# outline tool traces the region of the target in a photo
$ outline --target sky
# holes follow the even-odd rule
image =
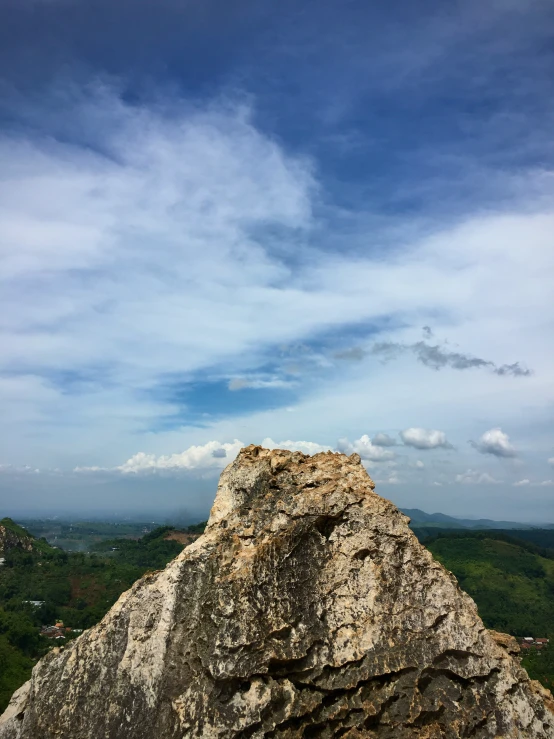
[[[359,454],[381,494],[401,506],[455,515],[554,523],[554,46],[554,7],[549,0],[338,2],[179,0],[0,0],[0,515],[113,514],[203,518],[211,507],[220,471],[249,443],[313,452],[328,450]]]

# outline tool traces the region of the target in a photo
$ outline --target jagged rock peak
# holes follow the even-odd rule
[[[121,597],[102,621],[64,649],[54,651],[38,663],[29,682],[15,694],[0,723],[0,739],[240,739],[361,738],[404,739],[513,738],[554,739],[554,719],[551,693],[529,680],[514,654],[518,649],[512,638],[485,630],[472,600],[459,589],[456,581],[413,536],[402,513],[378,495],[358,456],[324,453],[313,456],[249,446],[223,472],[206,532],[162,571],[145,576]]]

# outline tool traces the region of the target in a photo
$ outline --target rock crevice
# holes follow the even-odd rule
[[[0,722],[0,739],[193,739],[197,738],[238,739],[329,737],[399,739],[448,737],[554,739],[554,718],[550,693],[528,679],[516,656],[517,646],[510,637],[485,630],[472,600],[460,590],[454,577],[432,558],[407,527],[408,520],[392,503],[378,496],[358,456],[326,453],[313,456],[248,446],[222,474],[206,533],[182,552],[164,571],[146,576],[124,595],[101,622],[63,650],[55,650],[36,666],[31,680],[16,694]]]

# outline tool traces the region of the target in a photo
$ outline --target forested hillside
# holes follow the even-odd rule
[[[478,605],[481,616],[488,627],[517,636],[535,635],[542,636],[554,635],[554,559],[539,555],[533,546],[501,538],[492,538],[493,534],[483,535],[458,535],[437,537],[426,544],[437,559],[456,575],[461,587],[472,596]]]
[[[545,637],[551,640],[549,646],[540,652],[531,650],[524,656],[523,663],[531,676],[550,688],[554,685],[554,549],[549,547],[554,541],[554,531],[516,532],[545,546],[539,547],[529,541],[501,532],[443,532],[437,537],[428,539],[425,543],[439,561],[456,576],[460,585],[476,602],[481,617],[487,627],[519,637]]]
[[[4,709],[13,691],[28,678],[34,662],[53,646],[78,636],[81,630],[88,628],[99,621],[122,593],[147,571],[162,568],[182,550],[185,543],[194,537],[195,531],[184,532],[185,542],[174,539],[169,526],[153,531],[139,541],[115,539],[98,545],[99,552],[90,554],[69,552],[51,547],[43,540],[32,539],[39,544],[28,551],[16,547],[4,552],[5,563],[0,568],[0,712]],[[55,641],[40,634],[41,627],[63,622],[63,638]]]

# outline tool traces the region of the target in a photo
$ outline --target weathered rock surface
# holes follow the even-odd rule
[[[16,530],[20,527],[16,527],[10,519],[2,519],[0,522],[0,553],[5,553],[12,549],[21,549],[25,551],[32,551],[33,547],[33,539],[29,536],[23,535]]]
[[[406,516],[373,492],[373,484],[357,457],[328,453],[307,457],[302,454],[249,447],[223,472],[206,533],[179,555],[165,570],[142,578],[123,596],[101,622],[66,648],[48,655],[35,667],[31,681],[18,691],[0,722],[0,739],[115,739],[250,738],[294,739],[302,737],[387,738],[554,738],[554,718],[550,693],[528,679],[513,653],[518,648],[509,637],[485,630],[472,600],[460,590],[454,577],[438,564],[408,529]]]

